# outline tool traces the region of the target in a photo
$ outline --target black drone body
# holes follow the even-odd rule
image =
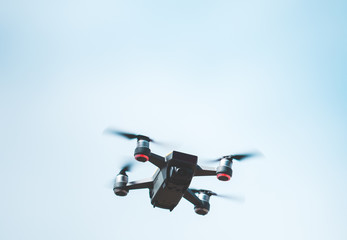
[[[130,170],[130,165],[125,166],[116,177],[113,189],[114,193],[118,196],[126,196],[130,190],[148,188],[151,200],[151,204],[155,207],[172,210],[174,209],[183,197],[194,205],[194,209],[197,214],[206,215],[209,211],[210,207],[209,200],[212,195],[218,195],[211,191],[202,189],[198,190],[189,188],[191,182],[193,177],[202,176],[215,176],[222,181],[229,181],[232,175],[232,170],[231,168],[233,159],[238,160],[251,156],[251,154],[225,156],[221,158],[214,160],[220,162],[217,168],[199,166],[197,156],[175,151],[167,155],[165,158],[154,153],[152,153],[149,147],[149,143],[154,141],[147,136],[131,134],[112,130],[111,133],[123,136],[129,139],[137,139],[137,146],[134,152],[135,159],[141,162],[150,162],[156,166],[157,170],[151,178],[130,182],[128,182],[128,175],[125,173]]]

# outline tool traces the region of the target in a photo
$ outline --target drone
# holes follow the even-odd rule
[[[234,159],[240,161],[244,159],[256,155],[254,153],[231,155],[227,155],[211,161],[212,162],[219,162],[218,168],[200,166],[198,163],[198,157],[193,155],[177,151],[173,151],[165,157],[160,156],[150,151],[150,143],[159,143],[144,135],[129,133],[111,129],[107,129],[106,132],[129,139],[137,139],[137,144],[134,153],[134,158],[140,162],[150,162],[157,167],[156,171],[152,177],[136,181],[128,182],[128,177],[127,172],[129,172],[132,164],[128,164],[123,167],[115,178],[113,189],[115,195],[124,197],[128,194],[129,190],[142,189],[149,189],[149,194],[152,206],[172,211],[178,204],[183,197],[194,205],[194,210],[196,214],[205,215],[210,211],[210,205],[209,201],[211,196],[223,196],[209,190],[189,188],[191,182],[193,177],[204,176],[216,176],[219,181],[229,181],[232,176],[232,164]]]

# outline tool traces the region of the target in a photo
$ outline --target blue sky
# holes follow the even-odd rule
[[[346,181],[346,52],[346,2],[340,1],[103,1],[9,1],[0,3],[0,145],[0,180],[3,193],[0,202],[0,239],[117,239],[123,237],[148,239],[156,235],[171,239],[184,239],[227,236],[237,239],[346,239],[347,206]],[[234,176],[230,182],[224,183],[212,177],[194,179],[192,186],[243,196],[246,200],[243,204],[211,198],[211,212],[205,217],[196,215],[191,204],[183,200],[173,212],[151,208],[147,190],[132,191],[126,198],[117,198],[107,186],[133,151],[136,143],[101,134],[109,126],[147,134],[156,139],[172,143],[172,149],[152,145],[152,151],[164,155],[173,149],[197,155],[202,158],[214,158],[231,153],[259,149],[266,157],[234,164]],[[131,180],[150,176],[156,170],[152,165],[138,163],[130,176]]]

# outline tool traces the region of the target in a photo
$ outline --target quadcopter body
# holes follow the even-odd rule
[[[130,170],[130,165],[123,168],[116,177],[113,189],[114,193],[118,196],[126,196],[130,190],[148,188],[152,206],[157,207],[172,211],[177,205],[183,197],[194,205],[195,212],[200,215],[205,215],[209,212],[210,206],[209,200],[211,195],[221,196],[209,190],[200,189],[200,190],[189,188],[191,182],[193,177],[202,176],[216,176],[221,181],[229,181],[232,175],[232,170],[231,168],[233,160],[241,160],[254,154],[230,155],[222,157],[213,161],[219,162],[218,168],[200,166],[198,163],[198,158],[197,156],[176,151],[172,152],[165,157],[163,157],[151,152],[149,145],[153,140],[145,136],[121,132],[114,130],[110,132],[130,139],[137,138],[137,145],[134,152],[134,158],[141,162],[150,162],[156,166],[157,170],[151,178],[144,179],[136,181],[128,182],[128,175],[125,173]]]

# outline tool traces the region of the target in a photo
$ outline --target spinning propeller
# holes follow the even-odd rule
[[[254,153],[238,154],[232,154],[221,157],[217,159],[211,160],[206,161],[209,162],[217,162],[223,159],[232,160],[236,160],[241,161],[247,158],[252,157],[259,155],[261,154],[258,152],[252,152]]]
[[[243,198],[232,195],[218,194],[212,191],[204,189],[195,189],[189,188],[192,192],[197,193],[203,193],[209,196],[215,196],[226,199],[230,200],[239,201],[244,201],[244,199]]]
[[[130,172],[134,164],[132,161],[131,163],[127,163],[127,164],[123,166],[119,173],[119,174],[126,175],[127,175],[126,172]]]
[[[147,136],[139,134],[130,133],[117,130],[108,128],[104,131],[110,134],[116,135],[129,139],[129,140],[133,139],[142,140],[140,139],[146,140],[153,143],[159,144],[161,144],[156,141],[155,141]]]
[[[150,146],[150,142],[154,143],[158,145],[165,146],[166,144],[159,142],[155,141],[147,136],[139,134],[130,133],[117,130],[108,128],[104,131],[107,133],[120,136],[129,139],[137,139],[137,145],[134,152],[134,157],[137,161],[144,162],[148,161],[151,154]]]

